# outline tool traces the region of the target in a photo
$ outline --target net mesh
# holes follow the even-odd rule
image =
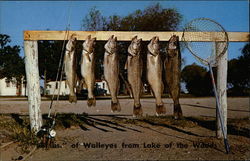
[[[183,39],[185,45],[189,50],[196,58],[197,60],[206,65],[211,64],[216,65],[217,60],[224,54],[227,49],[228,45],[228,36],[226,32],[222,26],[216,22],[212,20],[205,18],[197,18],[199,19],[195,19],[190,22],[185,26],[182,39]]]

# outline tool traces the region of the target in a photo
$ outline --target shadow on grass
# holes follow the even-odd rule
[[[145,119],[142,120],[142,121],[151,125],[155,126],[159,126],[171,129],[172,130],[185,134],[193,136],[202,137],[204,137],[197,134],[190,132],[186,130],[186,131],[176,127],[163,123],[156,123],[152,121]]]
[[[90,130],[89,128],[91,127],[101,131],[104,132],[112,132],[112,130],[120,131],[121,132],[125,132],[128,130],[137,131],[135,132],[140,132],[140,131],[117,123],[109,120],[97,118],[95,118],[99,116],[90,116],[86,114],[58,114],[56,117],[56,127],[70,128],[72,126],[79,126],[82,130],[86,131]],[[46,116],[42,117],[45,118],[46,118]],[[101,115],[104,116],[106,115]]]
[[[236,123],[236,124],[233,123],[235,119],[233,119],[229,121],[227,127],[227,134],[230,135],[234,135],[241,136],[245,137],[250,138],[250,129],[245,127],[241,127],[240,125]],[[208,120],[200,119],[191,117],[187,117],[186,119],[194,122],[198,125],[204,128],[214,131],[216,130],[216,121],[215,119],[211,120],[212,119]],[[239,119],[237,119],[243,121],[241,122],[250,122],[249,120],[245,119]]]
[[[200,137],[204,137],[199,135],[183,129],[176,127],[177,126],[183,127],[184,126],[188,124],[189,123],[185,120],[176,120],[171,117],[167,116],[162,116],[158,117],[154,116],[148,116],[136,119],[130,119],[124,118],[117,116],[113,116],[114,119],[118,120],[124,124],[132,124],[139,127],[153,131],[161,134],[164,135],[181,139],[191,141],[193,140],[188,139],[178,136],[174,136],[158,130],[157,130],[153,128],[158,126],[166,128],[185,134]],[[164,122],[166,121],[167,123]],[[151,126],[146,126],[149,125]]]
[[[11,114],[11,116],[19,125],[23,126],[24,120],[20,118],[20,115],[18,114]]]
[[[216,130],[216,124],[215,120],[208,120],[200,119],[192,117],[187,117],[186,119],[190,121],[194,122],[198,125],[204,128],[214,131]]]
[[[245,137],[250,138],[250,129],[248,128],[244,128],[246,127],[240,128],[232,125],[228,125],[227,129],[228,127],[228,134],[240,136],[244,136]]]

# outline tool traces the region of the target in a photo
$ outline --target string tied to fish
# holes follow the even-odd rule
[[[112,53],[107,50],[105,51],[108,55],[109,56],[113,55],[115,53]]]
[[[90,55],[94,53],[94,51],[91,52],[87,50],[84,48],[82,50],[87,53],[84,54],[87,54],[88,61],[91,62],[91,60]],[[80,64],[81,64],[83,60],[81,58]]]
[[[148,52],[149,54],[155,57],[161,53],[159,52],[155,52],[155,55],[153,52],[149,51]]]

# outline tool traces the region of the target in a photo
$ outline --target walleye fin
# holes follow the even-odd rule
[[[140,104],[137,108],[134,104],[133,115],[133,117],[142,117],[143,113],[141,105]]]
[[[72,103],[72,102],[77,103],[77,97],[75,96],[71,96],[70,94],[69,98],[69,102]]]
[[[75,89],[76,87],[76,93],[80,94],[81,91],[83,87],[83,85],[82,81],[77,75],[76,79],[77,77],[76,85]]]
[[[95,98],[88,98],[87,103],[88,107],[95,106],[96,105],[96,101]]]
[[[182,111],[180,104],[176,104],[175,106],[174,104],[174,117],[175,119],[179,119],[183,116]]]
[[[125,64],[125,65],[124,69],[127,70],[128,68],[128,59]]]
[[[163,104],[161,105],[157,105],[156,103],[156,114],[157,116],[166,114],[166,109],[164,105]]]

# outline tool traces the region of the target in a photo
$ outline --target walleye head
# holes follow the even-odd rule
[[[69,52],[72,52],[75,48],[76,42],[77,38],[76,40],[76,35],[74,34],[72,35],[71,36],[66,46],[66,50]]]
[[[160,37],[157,36],[153,37],[147,47],[148,47],[149,53],[154,56],[157,56],[160,52],[159,38]]]
[[[108,41],[105,45],[104,47],[106,51],[110,54],[116,53],[117,51],[117,37],[113,37],[115,36],[113,34],[108,40]]]
[[[168,49],[173,50],[178,48],[179,42],[178,44],[179,38],[179,37],[175,35],[173,35],[169,40],[169,42],[167,48]]]
[[[133,56],[139,55],[141,49],[141,45],[142,39],[137,39],[137,37],[136,35],[133,39],[132,37],[132,41],[128,49],[129,54],[131,54]]]
[[[91,40],[91,36],[90,34],[84,42],[83,45],[83,50],[84,50],[89,53],[93,53],[94,52],[94,48],[96,43],[96,38],[92,38]]]

